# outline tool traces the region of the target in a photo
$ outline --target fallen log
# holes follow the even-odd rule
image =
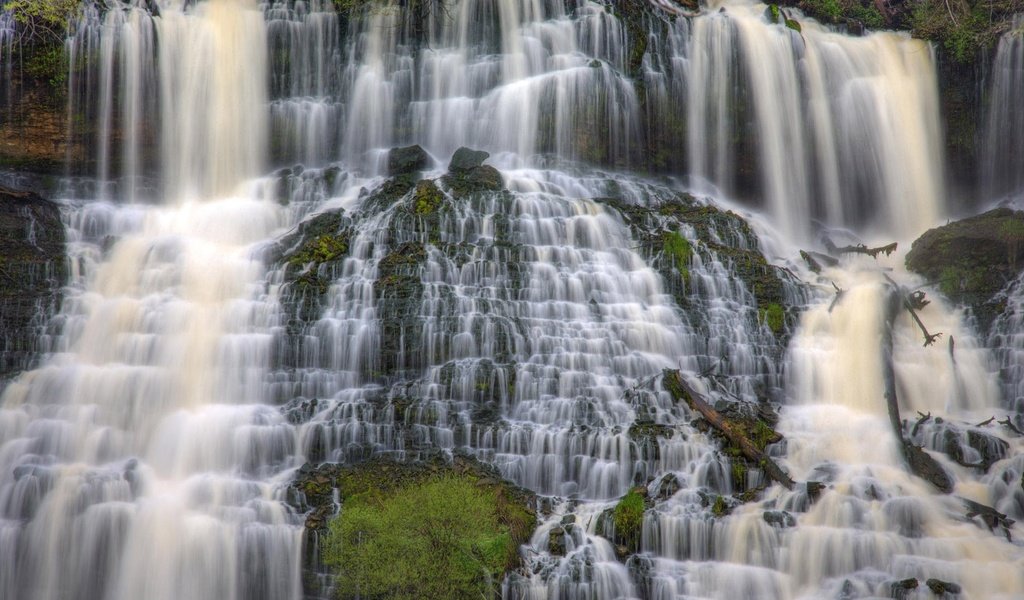
[[[854,253],[867,255],[877,259],[879,254],[891,255],[897,250],[898,244],[895,242],[882,246],[870,248],[863,244],[850,245],[842,247],[836,247],[829,237],[824,237],[822,241],[829,253],[834,255],[839,254]]]
[[[896,318],[901,308],[909,308],[901,289],[890,279],[892,284],[886,304],[885,313],[885,326],[882,337],[882,365],[884,385],[884,397],[886,401],[891,425],[899,443],[902,454],[907,465],[914,474],[931,483],[943,493],[953,492],[954,483],[950,476],[934,458],[921,448],[904,439],[896,389],[896,381],[893,357],[893,332]]]
[[[784,470],[753,443],[737,426],[715,409],[683,378],[678,370],[665,370],[663,380],[665,389],[678,401],[682,400],[693,410],[701,415],[706,421],[739,449],[745,458],[758,465],[768,477],[791,490],[795,487],[795,483]]]

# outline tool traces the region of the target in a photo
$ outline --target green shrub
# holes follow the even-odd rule
[[[448,476],[436,480],[410,485],[387,494],[374,489],[345,499],[340,515],[332,521],[323,548],[324,563],[335,570],[338,578],[339,598],[492,598],[504,572],[516,559],[516,547],[509,529],[499,519],[500,490],[476,486],[471,479]]]
[[[779,335],[784,331],[785,315],[783,307],[777,303],[772,303],[759,310],[761,321],[764,322],[775,335]]]
[[[645,508],[644,497],[634,488],[625,495],[615,507],[613,514],[613,521],[617,538],[627,544],[634,546],[638,544],[642,527]]]

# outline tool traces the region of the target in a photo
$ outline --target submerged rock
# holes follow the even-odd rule
[[[65,249],[65,232],[58,205],[30,192],[22,192],[0,187],[0,382],[29,367],[37,351],[38,339],[46,317],[58,308],[61,300],[61,288],[66,278]]]
[[[1016,211],[1006,208],[1000,208],[928,231],[915,241],[905,260],[908,269],[920,274],[936,284],[945,295],[955,302],[970,307],[977,318],[982,330],[987,330],[993,320],[1004,309],[996,298],[998,293],[1024,269],[1024,211]]]

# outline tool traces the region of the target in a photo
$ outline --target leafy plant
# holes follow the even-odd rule
[[[639,541],[643,523],[643,517],[645,509],[644,499],[637,490],[633,489],[625,495],[615,507],[613,514],[613,521],[617,538],[635,547]]]
[[[80,0],[0,0],[0,9],[11,13],[18,24],[23,41],[58,43],[62,41],[66,33],[68,24],[70,20],[79,9]]]
[[[497,583],[508,566],[515,562],[516,548],[510,529],[499,520],[500,491],[476,486],[471,479],[449,476],[435,480],[411,485],[385,495],[374,488],[345,500],[340,515],[332,521],[323,547],[325,563],[337,573],[339,594],[343,598],[488,598],[494,596]]]

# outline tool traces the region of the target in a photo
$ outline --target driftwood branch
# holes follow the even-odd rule
[[[869,247],[863,244],[850,245],[842,247],[837,247],[828,237],[824,237],[823,242],[828,252],[833,255],[840,254],[862,254],[877,258],[879,254],[892,255],[897,249],[898,243],[894,242],[883,246],[875,247]]]
[[[943,334],[940,332],[934,334],[930,334],[923,322],[918,315],[916,311],[927,305],[929,301],[925,299],[925,294],[919,291],[908,293],[891,278],[887,275],[883,275],[892,286],[896,294],[898,294],[903,306],[910,314],[924,336],[924,347],[929,346],[936,342]]]
[[[893,285],[886,304],[885,317],[885,328],[883,332],[882,343],[884,394],[893,431],[897,438],[905,461],[912,472],[933,484],[936,488],[945,493],[953,492],[954,483],[949,475],[935,459],[921,448],[907,441],[903,435],[896,388],[896,381],[893,357],[894,346],[893,335],[895,320],[901,308],[907,307],[904,294],[897,286]]]
[[[781,467],[754,445],[750,439],[734,424],[711,406],[676,370],[664,370],[664,387],[675,399],[684,401],[691,409],[698,413],[718,431],[738,448],[745,458],[755,463],[773,480],[792,490],[796,484]]]
[[[920,426],[928,421],[932,418],[930,413],[924,414],[917,412],[920,416],[919,420],[915,424],[911,432],[911,437],[916,436]]]
[[[832,281],[832,285],[835,290],[835,295],[829,307],[828,312],[831,314],[833,310],[841,300],[846,291],[840,288]]]
[[[1022,431],[1017,427],[1012,422],[1008,416],[1007,418],[1001,421],[998,421],[998,423],[1005,426],[1015,433],[1020,436],[1024,436],[1024,431]]]

